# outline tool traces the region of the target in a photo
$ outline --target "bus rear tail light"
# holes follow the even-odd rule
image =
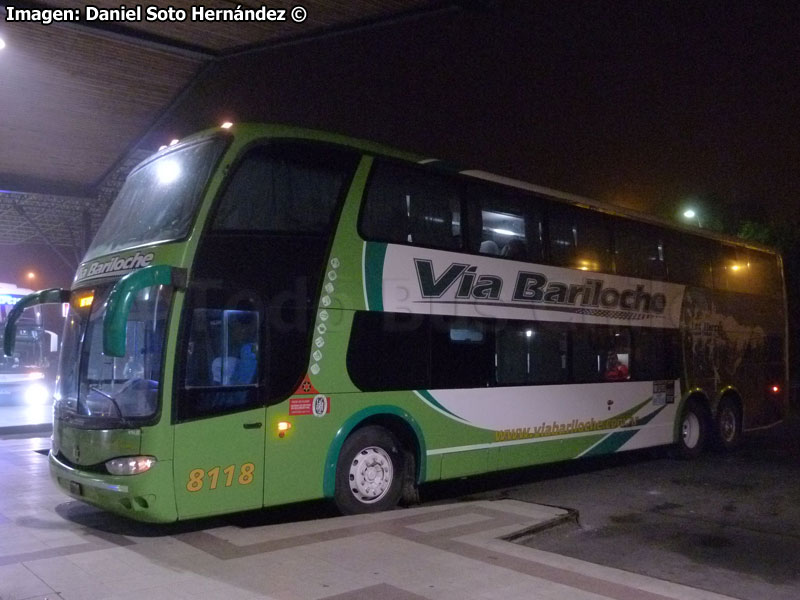
[[[157,461],[155,457],[149,456],[131,456],[108,460],[105,465],[109,473],[113,475],[132,475],[142,473],[147,471],[154,466]]]

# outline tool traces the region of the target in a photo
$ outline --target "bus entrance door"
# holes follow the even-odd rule
[[[264,476],[265,410],[264,406],[253,409],[180,423],[175,426],[174,480],[178,515],[182,519],[198,516],[261,508],[263,503]]]

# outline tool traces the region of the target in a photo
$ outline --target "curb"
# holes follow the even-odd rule
[[[504,541],[518,543],[524,538],[532,537],[536,534],[548,529],[555,527],[567,522],[579,523],[579,511],[569,508],[563,508],[567,511],[564,515],[558,516],[548,520],[499,538]]]

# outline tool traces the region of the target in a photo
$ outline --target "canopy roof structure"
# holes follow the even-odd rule
[[[301,3],[305,10],[303,22],[295,22],[288,10],[284,21],[203,20],[191,12],[197,5],[210,9],[258,9],[265,4],[257,0],[233,1],[156,0],[127,7],[173,7],[187,12],[185,20],[173,21],[141,20],[103,20],[87,13],[87,3],[68,0],[22,1],[0,5],[0,37],[6,45],[0,52],[0,244],[43,243],[85,249],[85,236],[95,231],[121,179],[138,162],[156,147],[146,142],[180,102],[213,103],[196,84],[197,78],[215,65],[283,45],[302,45],[323,38],[460,8],[459,3],[424,0],[304,0],[300,3],[286,3],[286,9]],[[90,5],[102,9],[121,9],[119,0],[97,0]],[[67,9],[62,15],[78,15],[80,19],[56,22],[54,9]],[[18,19],[45,15],[55,19],[50,25]],[[245,89],[250,82],[244,78],[236,84]]]

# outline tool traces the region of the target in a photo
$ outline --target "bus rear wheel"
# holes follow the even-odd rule
[[[695,458],[701,454],[705,447],[708,436],[708,429],[709,427],[706,412],[700,402],[694,399],[690,399],[686,403],[681,414],[679,436],[676,444],[678,456],[685,459]]]
[[[720,448],[726,451],[731,451],[738,447],[741,442],[742,436],[742,415],[740,407],[737,401],[731,397],[727,397],[722,399],[717,411],[716,422],[717,443]]]
[[[395,436],[388,430],[379,426],[366,426],[354,432],[345,440],[337,463],[334,501],[338,509],[344,514],[357,514],[382,511],[396,506],[400,498],[405,470],[403,462],[404,455],[401,447]]]

